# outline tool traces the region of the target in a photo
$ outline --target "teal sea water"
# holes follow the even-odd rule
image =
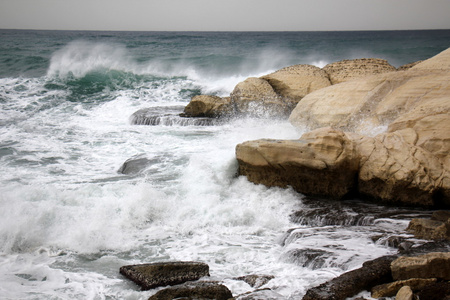
[[[450,30],[420,31],[321,32],[105,32],[0,30],[0,299],[146,299],[156,291],[141,292],[138,287],[124,279],[118,271],[122,265],[175,260],[194,260],[209,263],[212,280],[222,281],[235,295],[254,290],[248,284],[232,278],[250,274],[265,274],[276,276],[264,286],[278,293],[281,299],[301,299],[306,290],[346,271],[360,266],[364,261],[397,251],[389,241],[394,237],[410,238],[403,233],[409,220],[423,212],[402,208],[390,208],[361,203],[357,200],[340,203],[307,198],[288,189],[268,188],[250,183],[244,177],[236,177],[235,145],[243,141],[261,138],[296,139],[302,134],[285,120],[241,118],[212,126],[185,125],[175,121],[154,126],[132,125],[130,116],[139,109],[150,108],[162,115],[179,111],[197,94],[228,95],[237,83],[251,76],[260,76],[293,64],[311,64],[321,67],[338,60],[367,57],[385,58],[395,67],[434,56],[450,46]],[[147,163],[142,170],[129,174],[118,173],[120,166],[129,158],[145,158]]]

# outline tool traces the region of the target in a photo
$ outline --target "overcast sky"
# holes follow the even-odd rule
[[[262,31],[279,30],[307,31],[312,30],[362,30],[417,29],[450,29],[450,0],[0,0],[0,28],[27,29],[98,30],[140,30],[151,31],[168,30],[216,31],[258,30]]]

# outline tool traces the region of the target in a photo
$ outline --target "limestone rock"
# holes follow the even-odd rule
[[[229,289],[224,285],[212,282],[195,282],[193,283],[187,283],[180,285],[173,286],[159,291],[154,295],[149,298],[149,300],[161,300],[184,299],[204,299],[227,300],[233,297]]]
[[[285,141],[275,140],[261,140],[245,142],[236,146],[236,156],[239,163],[239,175],[245,175],[252,182],[265,184],[267,186],[274,186],[285,187],[289,185],[299,192],[306,194],[327,196],[337,198],[341,198],[351,191],[355,187],[358,161],[355,157],[355,149],[353,141],[342,132],[329,128],[324,128],[303,135],[300,140],[289,140]]]
[[[342,300],[355,295],[364,290],[369,290],[374,286],[391,281],[392,279],[391,274],[390,265],[394,258],[393,256],[386,256],[364,263],[361,268],[347,272],[325,283],[313,288],[309,289],[303,299],[304,300]]]
[[[396,68],[389,64],[386,60],[382,59],[370,58],[364,58],[360,59],[345,60],[336,62],[326,65],[323,69],[329,76],[330,80],[332,84],[336,84],[365,76],[384,73],[396,71]]]
[[[198,95],[193,97],[189,103],[184,109],[184,116],[191,117],[217,117],[224,116],[232,114],[233,110],[231,103],[231,99],[228,97],[223,98],[221,97],[209,95]]]
[[[237,84],[230,96],[231,96],[231,101],[235,108],[237,113],[263,117],[282,116],[290,112],[290,108],[286,104],[275,92],[270,84],[266,80],[259,78],[251,77]]]
[[[401,66],[396,69],[399,71],[404,71],[409,69],[422,62],[423,61],[417,61],[415,62],[409,63]]]
[[[209,267],[207,264],[199,262],[164,262],[162,263],[158,263],[135,265],[124,266],[120,268],[120,273],[140,286],[141,286],[142,290],[146,290],[161,286],[172,285],[183,283],[187,281],[197,280],[205,276],[209,276]]]
[[[396,295],[400,289],[404,286],[409,286],[414,293],[421,290],[427,286],[436,282],[438,280],[435,278],[426,279],[418,278],[413,278],[407,280],[397,281],[373,287],[371,291],[371,296],[374,298],[388,297],[392,297]]]
[[[415,145],[417,138],[416,132],[412,130],[401,130],[391,133],[383,133],[374,138],[365,137],[356,142],[356,148],[361,158],[359,167],[358,188],[359,193],[379,200],[383,202],[396,203],[420,206],[432,206],[447,202],[445,197],[436,197],[437,192],[441,189],[448,189],[443,183],[445,170],[439,157],[423,148]]]
[[[306,95],[314,91],[331,85],[328,75],[325,71],[317,67],[310,65],[296,65],[287,67],[270,74],[266,75],[260,78],[267,80],[277,94],[292,103],[293,107]]]
[[[414,295],[410,287],[408,286],[403,286],[398,292],[396,295],[395,299],[398,300],[414,300]]]
[[[448,118],[450,104],[448,100],[450,92],[450,67],[446,69],[440,66],[441,62],[445,66],[450,58],[450,48],[438,55],[425,61],[406,71],[400,72],[392,72],[369,76],[320,89],[305,96],[293,111],[289,119],[294,126],[313,129],[328,126],[366,134],[367,128],[379,126],[388,126],[398,118],[402,117],[390,131],[398,130],[399,128],[412,127],[415,123],[427,116],[433,116],[439,114],[446,114]],[[413,115],[402,116],[411,111]],[[409,122],[410,117],[416,122]]]
[[[426,239],[433,240],[450,240],[450,224],[448,221],[444,222],[436,220],[415,218],[411,220],[408,226],[407,231],[413,233],[416,238]]]
[[[401,257],[392,262],[391,266],[392,274],[394,280],[404,280],[412,278],[434,278],[446,280],[450,280],[450,252],[435,252],[419,256],[413,257]]]

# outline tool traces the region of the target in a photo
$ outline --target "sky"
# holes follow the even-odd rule
[[[450,0],[0,0],[0,28],[5,29],[111,30],[176,31],[306,31],[329,30],[392,30],[415,29],[450,29]]]

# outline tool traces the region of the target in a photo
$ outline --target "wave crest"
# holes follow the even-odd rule
[[[47,76],[52,77],[66,77],[70,75],[80,78],[93,71],[106,70],[116,70],[128,72],[133,72],[136,66],[135,63],[128,54],[125,47],[121,45],[83,41],[73,41],[61,49],[55,52],[51,58]]]

